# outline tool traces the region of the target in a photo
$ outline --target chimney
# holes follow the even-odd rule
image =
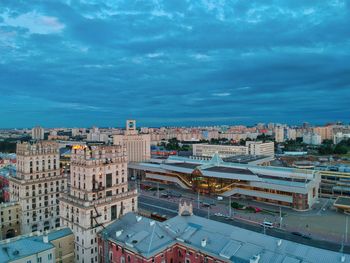
[[[49,242],[48,237],[47,233],[46,235],[45,233],[43,236],[43,241],[44,243],[48,243]]]
[[[201,241],[201,245],[202,247],[206,247],[207,243],[207,239],[205,238],[204,237]]]
[[[121,235],[123,232],[123,230],[120,230],[116,231],[116,237],[122,236]]]

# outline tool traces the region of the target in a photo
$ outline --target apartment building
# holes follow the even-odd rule
[[[127,163],[126,145],[121,145],[105,146],[101,145],[91,146],[84,146],[78,145],[72,147],[71,160],[70,190],[60,198],[60,213],[62,225],[69,227],[73,231],[75,238],[75,262],[82,263],[98,262],[97,239],[96,235],[103,227],[127,212],[137,211],[137,190],[128,190]]]
[[[276,142],[281,143],[279,142],[284,142],[285,140],[284,127],[282,126],[277,126],[274,128],[275,140]]]
[[[10,200],[18,202],[21,208],[22,213],[21,222],[21,233],[25,234],[36,231],[42,231],[52,229],[60,226],[58,198],[61,192],[64,192],[67,188],[67,178],[65,174],[60,172],[59,159],[59,152],[58,143],[51,141],[39,141],[35,142],[23,142],[17,144],[17,169],[16,173],[9,177]]]
[[[58,228],[54,230],[46,231],[44,233],[36,232],[19,236],[9,239],[0,242],[0,262],[15,263],[74,263],[74,237],[72,231],[68,228]]]

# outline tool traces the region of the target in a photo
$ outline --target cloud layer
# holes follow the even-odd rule
[[[110,126],[123,125],[125,118],[136,118],[144,125],[156,126],[161,125],[240,123],[250,124],[263,121],[298,123],[305,121],[320,123],[335,120],[350,121],[349,101],[350,97],[350,2],[338,0],[306,1],[299,0],[263,1],[203,0],[199,1],[169,0],[138,1],[134,0],[86,1],[44,1],[16,3],[10,0],[2,0],[0,4],[0,102],[1,119],[0,127],[25,127],[40,124],[44,126]]]

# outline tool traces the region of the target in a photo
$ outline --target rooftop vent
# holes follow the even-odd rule
[[[345,262],[346,257],[344,256],[346,255],[342,255],[341,258],[340,262],[341,260],[341,262]]]
[[[43,241],[44,243],[48,243],[49,241],[48,240],[48,236],[49,235],[45,234],[43,236]]]
[[[151,221],[150,222],[150,226],[153,226],[155,223],[155,221],[153,220]]]
[[[281,246],[282,242],[282,239],[280,239],[277,241],[277,245],[278,247]]]
[[[137,223],[138,221],[139,223],[142,219],[142,216],[136,216]]]
[[[201,241],[201,245],[202,247],[206,247],[207,243],[207,239],[205,238],[204,237]]]
[[[259,263],[260,259],[260,255],[258,254],[259,255],[255,255],[251,258],[250,259],[249,263]]]
[[[121,235],[123,232],[123,230],[120,230],[116,231],[116,237],[122,236]]]

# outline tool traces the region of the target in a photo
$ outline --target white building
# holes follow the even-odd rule
[[[89,132],[87,135],[87,141],[101,142],[105,142],[106,144],[109,140],[109,138],[107,134],[103,133],[101,133],[99,129],[97,127],[93,127]]]
[[[248,154],[251,155],[258,155],[269,156],[273,156],[275,155],[274,146],[274,142],[266,142],[264,143],[260,141],[246,141],[246,145],[248,148]]]
[[[341,132],[336,133],[333,137],[333,140],[334,144],[338,144],[339,143],[343,140],[345,140],[350,139],[350,134],[345,134]]]
[[[291,128],[287,128],[287,139],[290,140],[296,140],[297,136],[297,134],[296,129]]]
[[[200,144],[193,144],[193,155],[196,156],[200,156],[211,157],[216,153],[218,153],[220,157],[225,158],[223,157],[228,157],[234,155],[247,155],[248,153],[248,147],[244,146],[228,145],[220,145]]]
[[[72,148],[71,161],[70,191],[60,198],[60,213],[62,225],[70,227],[75,236],[75,262],[83,263],[98,262],[98,254],[96,233],[102,230],[103,226],[118,218],[125,213],[133,211],[137,211],[137,190],[128,190],[127,164],[126,147],[121,145],[107,146],[83,146],[77,145]]]
[[[31,132],[32,132],[32,139],[35,140],[43,140],[44,138],[44,129],[42,127],[36,126],[38,127],[34,127]]]
[[[67,186],[67,179],[66,175],[60,173],[59,154],[59,148],[57,143],[52,141],[41,141],[34,143],[28,143],[26,142],[17,144],[17,172],[9,178],[10,197],[11,201],[18,201],[21,207],[22,214],[21,219],[21,233],[24,234],[36,231],[48,230],[60,226],[58,199],[60,193],[66,190]]]
[[[136,120],[127,120],[126,125],[126,132],[122,135],[113,135],[113,145],[125,145],[127,150],[128,162],[140,162],[149,160],[151,156],[150,148],[151,140],[150,134],[139,134],[136,128]]]
[[[307,144],[316,145],[321,145],[322,141],[321,136],[317,134],[313,133],[305,133],[303,136],[303,143]]]

